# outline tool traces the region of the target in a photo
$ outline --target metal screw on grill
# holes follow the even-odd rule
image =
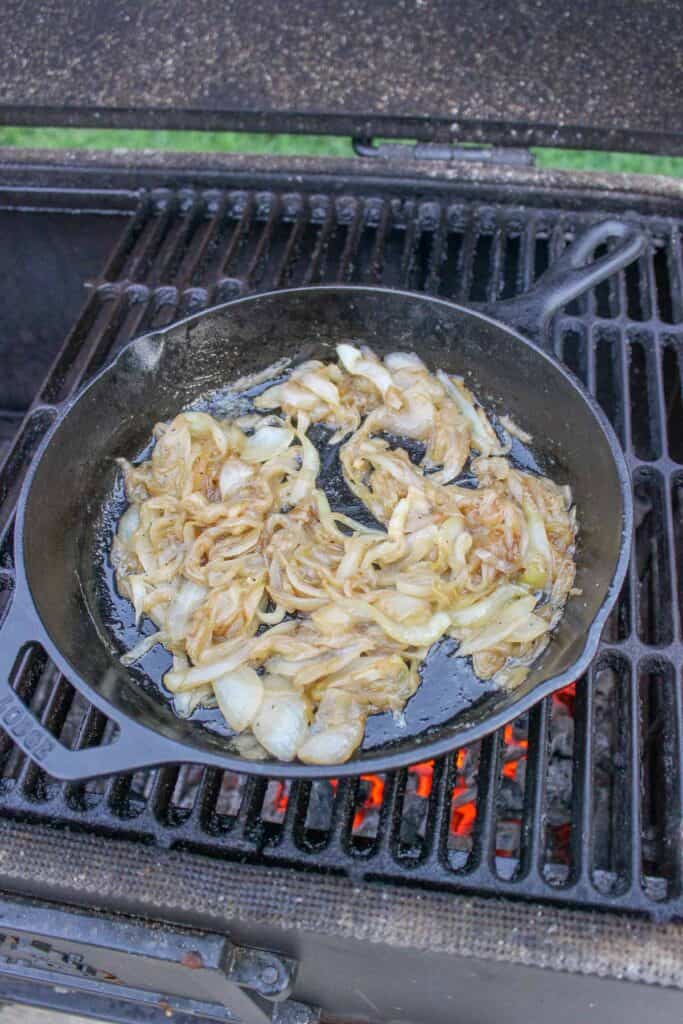
[[[270,966],[263,969],[261,973],[261,980],[267,985],[271,986],[278,980],[278,971],[274,966]]]
[[[286,957],[281,957],[267,951],[250,949],[236,946],[231,948],[229,960],[224,970],[229,979],[242,988],[255,992],[262,997],[274,1001],[286,999],[290,993],[292,988],[296,969],[296,962]]]

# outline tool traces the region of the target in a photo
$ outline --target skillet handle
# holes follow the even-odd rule
[[[631,263],[645,251],[649,239],[638,227],[611,218],[593,225],[570,245],[527,292],[515,298],[487,305],[483,310],[496,319],[501,320],[544,347],[549,347],[546,332],[547,323],[558,310],[574,299]],[[611,251],[597,259],[591,259],[595,249],[613,239],[618,241]]]
[[[107,715],[119,725],[119,736],[110,744],[76,750],[68,749],[39,721],[12,687],[11,681],[17,671],[21,670],[22,661],[29,656],[31,643],[41,643],[44,636],[43,630],[28,602],[16,593],[0,629],[0,728],[35,762],[49,774],[58,779],[74,781],[155,765],[173,760],[170,750],[162,737],[128,719],[117,717],[108,707]]]

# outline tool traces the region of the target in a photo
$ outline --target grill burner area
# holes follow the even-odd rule
[[[552,326],[553,350],[597,396],[623,444],[632,473],[636,510],[636,537],[629,575],[589,674],[482,742],[444,758],[389,775],[291,785],[182,765],[75,784],[59,784],[27,760],[5,735],[1,740],[0,814],[226,858],[449,890],[508,895],[681,916],[681,826],[683,742],[681,647],[683,606],[677,597],[683,577],[683,277],[681,222],[661,215],[628,213],[652,233],[652,250],[634,265],[568,307]],[[12,510],[22,475],[60,403],[134,336],[250,291],[323,282],[358,282],[420,290],[465,302],[510,297],[530,286],[574,235],[606,214],[582,210],[560,191],[522,205],[503,189],[489,203],[446,184],[436,199],[410,187],[354,186],[346,192],[159,189],[131,199],[126,221],[105,269],[92,285],[83,310],[38,394],[0,476],[0,604],[13,582]],[[111,742],[114,728],[61,678],[39,648],[28,652],[15,672],[14,686],[60,741],[74,748]],[[65,209],[79,197],[45,194],[39,202]]]

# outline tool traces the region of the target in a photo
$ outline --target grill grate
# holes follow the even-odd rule
[[[0,746],[0,813],[233,858],[460,891],[472,890],[668,914],[683,913],[681,846],[683,732],[681,660],[682,604],[676,597],[683,575],[683,270],[680,226],[671,218],[642,216],[654,245],[637,263],[573,304],[552,324],[554,350],[596,394],[623,443],[633,478],[637,526],[631,570],[589,675],[496,734],[451,757],[381,777],[287,784],[183,765],[71,785],[50,780],[4,737]],[[562,208],[479,203],[457,196],[432,201],[409,195],[345,195],[180,189],[151,191],[140,201],[39,394],[0,477],[0,602],[12,585],[11,513],[23,472],[60,403],[133,336],[249,291],[322,282],[361,282],[421,290],[466,302],[513,296],[530,285],[575,233],[599,216]],[[18,667],[14,685],[63,743],[80,746],[112,741],[112,724],[71,689],[37,648]]]

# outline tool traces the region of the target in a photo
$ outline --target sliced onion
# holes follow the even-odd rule
[[[308,725],[308,715],[306,701],[296,693],[296,691],[280,693],[265,693],[258,713],[252,723],[252,730],[256,738],[271,755],[282,761],[292,761],[296,755],[306,736]]]
[[[140,516],[139,509],[135,504],[131,504],[124,513],[119,521],[117,532],[118,539],[124,546],[128,546],[132,539],[133,535],[137,530],[140,524]]]
[[[339,345],[338,362],[306,361],[248,405],[246,397],[234,411],[258,410],[223,421],[193,410],[155,428],[156,443],[147,462],[123,465],[129,508],[122,517],[111,555],[120,593],[132,601],[137,618],[150,616],[160,632],[144,638],[124,660],[129,663],[160,642],[173,654],[173,666],[164,679],[180,716],[216,700],[227,723],[239,734],[233,746],[246,757],[299,758],[309,764],[344,763],[361,742],[367,714],[390,711],[398,716],[419,683],[419,667],[433,643],[446,634],[455,638],[478,676],[513,686],[547,644],[573,586],[576,515],[568,489],[514,467],[484,413],[461,379],[431,374],[415,353],[394,353],[381,360],[366,346]],[[327,445],[337,445],[346,485],[386,529],[369,528],[333,509],[319,484],[321,456],[307,434],[311,423],[327,426]],[[426,454],[420,466],[386,434],[421,440]],[[470,464],[477,486],[447,485],[476,453]],[[537,610],[538,589],[545,590],[548,601]],[[265,371],[258,380],[272,381],[276,371]]]
[[[461,382],[453,380],[440,369],[437,374],[439,380],[443,385],[448,395],[455,403],[469,425],[474,445],[482,455],[488,455],[500,451],[500,444],[491,426],[482,412],[476,408],[469,392]]]
[[[165,686],[173,692],[181,692],[207,683],[211,683],[244,663],[249,657],[251,646],[248,642],[242,644],[233,654],[220,661],[191,668],[185,672],[176,673],[172,671],[165,674],[164,681]]]
[[[469,628],[486,624],[506,605],[514,598],[528,593],[525,588],[511,584],[500,586],[491,594],[479,601],[474,603],[463,609],[452,612],[450,617],[453,626],[460,628]]]
[[[194,690],[175,694],[173,700],[174,709],[177,715],[182,718],[186,718],[190,716],[196,708],[200,706],[207,707],[216,706],[216,700],[211,686],[208,685]]]
[[[227,673],[213,681],[213,689],[219,707],[229,726],[237,732],[241,732],[252,723],[260,707],[264,692],[263,682],[253,668],[243,665],[242,667]]]
[[[330,381],[321,375],[311,372],[306,372],[296,377],[301,385],[305,387],[331,406],[338,406],[340,403],[340,397],[337,387]]]
[[[239,491],[254,475],[254,468],[237,458],[229,458],[224,463],[221,469],[219,480],[219,485],[221,496],[224,500],[229,495]]]
[[[224,454],[227,449],[227,439],[216,420],[211,416],[202,412],[187,412],[183,414],[183,419],[188,426],[192,437],[195,438],[203,438],[210,437],[216,447],[221,454]]]
[[[129,651],[120,658],[121,664],[127,667],[140,659],[154,647],[158,645],[166,642],[167,638],[163,631],[158,631],[143,638]]]
[[[294,432],[284,425],[280,427],[274,426],[265,426],[258,429],[246,441],[240,457],[246,462],[254,462],[258,463],[268,461],[287,449],[293,440]]]
[[[458,656],[467,656],[479,651],[489,650],[508,638],[516,629],[526,622],[536,603],[536,599],[532,596],[519,598],[510,602],[491,624],[460,645],[458,649]]]
[[[337,346],[337,354],[344,367],[350,374],[364,377],[372,382],[381,394],[383,398],[387,398],[391,389],[395,390],[393,380],[388,370],[380,364],[364,357],[362,352],[353,345],[342,343]],[[398,403],[394,400],[391,404],[395,406],[401,402],[398,398]]]
[[[384,362],[390,371],[394,371],[404,369],[412,369],[424,371],[427,369],[422,361],[415,353],[398,351],[390,354],[384,357]]]
[[[185,580],[181,585],[176,595],[171,602],[166,613],[166,630],[171,638],[175,640],[181,640],[188,631],[191,618],[193,614],[204,602],[208,593],[208,587],[190,580]]]

